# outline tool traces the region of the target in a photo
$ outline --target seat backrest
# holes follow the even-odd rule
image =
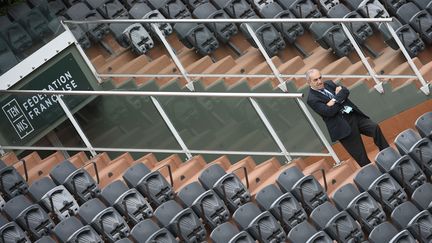
[[[426,137],[428,136],[431,140],[432,138],[432,112],[427,112],[422,115],[415,121],[415,125],[419,133],[422,137]]]
[[[382,150],[376,155],[375,160],[376,163],[378,167],[383,173],[388,172],[390,171],[394,163],[401,157],[399,153],[393,148],[391,147],[389,147]]]
[[[315,227],[308,222],[304,221],[296,226],[288,233],[287,238],[293,243],[303,243],[305,242],[311,237],[318,232]]]
[[[395,163],[390,173],[395,180],[403,187],[407,193],[411,194],[420,186],[426,182],[427,177],[418,164],[408,155],[405,155],[398,159]]]
[[[45,177],[33,182],[31,186],[29,188],[29,192],[33,199],[37,201],[41,200],[43,196],[45,196],[46,193],[52,189],[57,186],[49,177]]]
[[[129,168],[123,175],[123,178],[129,187],[136,187],[141,182],[142,178],[151,172],[143,163],[137,163]]]
[[[298,180],[304,177],[304,175],[300,170],[298,167],[294,166],[287,169],[281,173],[278,177],[276,181],[279,186],[283,192],[289,192],[291,191]]]
[[[395,140],[395,144],[400,153],[404,155],[409,153],[414,144],[421,139],[420,135],[416,132],[413,129],[409,128],[398,134],[398,135]]]
[[[390,222],[386,221],[377,226],[373,229],[369,235],[369,241],[372,243],[377,243],[390,242],[390,241],[398,232],[394,225],[393,226]]]
[[[333,201],[338,209],[341,210],[345,210],[354,198],[360,194],[360,193],[356,187],[351,183],[347,183],[335,191],[332,197]]]
[[[325,229],[327,224],[329,223],[331,218],[335,216],[339,211],[330,202],[326,202],[314,209],[310,215],[310,219],[314,222],[316,226],[322,229]]]
[[[8,166],[3,162],[5,161],[0,160],[0,189],[4,196],[6,200],[7,199],[14,197],[18,195],[27,193],[28,189],[28,184],[13,166]]]
[[[378,177],[382,175],[382,173],[372,164],[370,164],[365,166],[358,172],[354,178],[354,182],[360,190],[361,191],[366,191],[370,188],[369,187]]]
[[[179,19],[187,18],[191,18],[191,13],[181,0],[172,0],[168,1],[154,0],[148,0],[147,3],[154,9],[156,9],[160,11],[166,18]]]
[[[406,228],[411,219],[420,212],[416,206],[412,203],[412,202],[408,201],[399,205],[395,208],[391,214],[391,218],[393,223],[394,224],[401,230]]]
[[[240,242],[251,243],[256,241],[246,232],[244,231],[239,231],[239,230],[236,226],[229,222],[226,222],[218,226],[212,231],[210,236],[211,240],[215,243],[222,243],[231,242],[236,243],[235,238],[238,237],[243,237],[237,242]]]
[[[195,181],[185,186],[179,191],[178,196],[187,207],[193,206],[192,205],[196,199],[206,191],[197,181]]]
[[[411,201],[420,209],[424,210],[432,208],[432,184],[428,183],[424,183],[424,184],[417,188],[414,192],[411,197]]]
[[[131,231],[131,235],[132,239],[139,243],[154,242],[162,242],[171,243],[178,242],[175,238],[169,231],[164,228],[161,229],[159,226],[150,219],[146,219],[142,221],[135,225]]]

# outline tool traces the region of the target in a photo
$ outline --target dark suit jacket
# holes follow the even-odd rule
[[[336,95],[335,94],[335,90],[337,86],[333,81],[329,80],[324,82],[324,87],[326,89],[335,95],[335,100],[339,101],[330,107],[325,104],[330,100],[330,98],[318,91],[314,90],[310,87],[307,102],[310,107],[322,117],[328,129],[332,142],[347,137],[351,132],[351,128],[347,121],[343,117],[341,111],[345,105],[351,106],[354,112],[363,116],[367,117],[357,106],[348,99],[349,94],[349,90],[342,86],[342,90]]]

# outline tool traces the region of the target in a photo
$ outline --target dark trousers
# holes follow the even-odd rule
[[[378,125],[378,124],[369,119],[354,112],[350,114],[345,114],[344,117],[347,120],[351,127],[351,134],[344,138],[339,140],[343,146],[347,151],[357,162],[362,168],[364,166],[372,162],[368,158],[364,144],[361,138],[361,134],[368,136],[373,138],[375,144],[381,151],[389,146]]]

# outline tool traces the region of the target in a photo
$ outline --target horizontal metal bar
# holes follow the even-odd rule
[[[74,91],[64,91],[32,90],[0,90],[0,94],[34,94],[57,95],[59,94],[64,95],[102,95],[125,96],[165,96],[198,97],[241,97],[272,98],[302,98],[304,94],[300,93],[240,93],[218,92],[166,92],[144,91]]]
[[[209,154],[232,155],[250,155],[273,156],[284,156],[284,154],[280,152],[251,151],[231,151],[209,150],[188,150],[193,154]],[[90,151],[87,147],[55,147],[33,146],[1,146],[2,149],[7,150],[25,150],[48,151]],[[184,153],[184,150],[166,149],[149,149],[127,148],[113,148],[97,147],[93,147],[94,151],[105,152],[133,152],[156,153]],[[291,156],[297,157],[320,156],[324,157],[331,156],[327,153],[296,152],[298,153],[290,153]]]
[[[217,77],[226,78],[275,78],[275,75],[271,74],[217,74],[211,73],[213,74],[208,74],[202,73],[204,74],[188,74],[189,77],[200,77],[219,78]],[[133,77],[146,77],[175,78],[179,78],[184,77],[180,74],[147,74],[125,73],[112,73],[108,74],[98,74],[98,76],[103,77],[120,77],[124,78]],[[371,75],[360,75],[352,74],[354,75],[332,74],[328,74],[326,75],[322,75],[323,78],[371,78]],[[394,75],[388,74],[390,75],[377,75],[376,77],[380,78],[389,79],[417,79],[417,76],[413,75]],[[305,74],[281,74],[280,77],[285,78],[305,78]]]
[[[275,18],[258,18],[254,19],[253,18],[249,19],[117,19],[85,20],[63,20],[63,23],[69,24],[82,24],[105,23],[305,23],[316,22],[323,23],[321,22],[339,23],[362,22],[390,22],[394,19],[390,18]]]

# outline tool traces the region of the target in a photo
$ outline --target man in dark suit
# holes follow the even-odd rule
[[[381,151],[389,146],[378,125],[374,122],[366,115],[354,104],[348,98],[350,91],[345,87],[336,85],[332,80],[323,81],[319,70],[312,69],[306,72],[306,79],[310,87],[307,102],[310,107],[322,117],[328,129],[332,142],[338,140],[348,152],[357,162],[361,167],[370,163],[363,142],[361,138],[361,134],[371,137],[373,137],[375,144]]]

